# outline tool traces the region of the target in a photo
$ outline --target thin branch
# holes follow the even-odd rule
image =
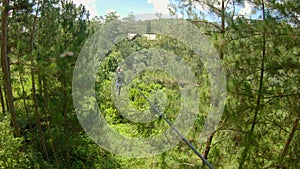
[[[211,22],[204,20],[188,20],[194,23],[202,23],[210,25],[216,28],[220,31],[221,31],[221,27],[219,25],[212,22]]]

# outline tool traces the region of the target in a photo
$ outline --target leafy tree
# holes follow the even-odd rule
[[[17,121],[17,117],[13,99],[12,87],[11,86],[10,71],[9,66],[8,52],[7,41],[8,43],[7,36],[8,19],[10,7],[10,0],[6,0],[2,2],[2,7],[3,9],[1,15],[1,19],[2,23],[1,26],[2,30],[1,35],[1,56],[2,70],[4,77],[4,83],[7,103],[9,112],[10,112],[16,136],[18,137],[20,136],[20,132],[19,125]]]
[[[183,43],[175,39],[161,35],[153,42],[142,36],[137,36],[131,40],[125,39],[116,44],[107,52],[98,69],[95,87],[99,108],[110,126],[124,135],[131,137],[154,137],[164,132],[169,126],[160,118],[147,123],[137,123],[128,119],[118,112],[113,95],[115,69],[124,61],[128,67],[146,65],[145,56],[152,54],[160,55],[156,62],[171,64],[175,63],[165,60],[164,53],[158,50],[171,51],[174,55],[176,61],[180,60],[190,67],[196,81],[193,85],[198,89],[201,106],[193,128],[186,136],[190,142],[203,152],[204,156],[217,168],[299,168],[299,88],[300,84],[299,59],[299,1],[248,1],[173,0],[173,12],[180,11],[203,32],[208,35],[220,53],[221,61],[227,72],[227,101],[222,120],[213,134],[203,145],[198,143],[198,138],[206,119],[211,96],[209,76],[203,64],[195,53]],[[201,161],[182,141],[172,149],[154,157],[137,159],[114,155],[97,146],[84,132],[78,121],[73,106],[71,94],[72,74],[77,57],[85,41],[98,29],[111,22],[137,22],[133,14],[122,20],[114,10],[105,15],[90,20],[88,12],[84,6],[75,4],[71,1],[61,0],[31,1],[3,0],[1,6],[1,60],[2,72],[0,76],[0,98],[1,104],[0,125],[0,168],[202,168]],[[131,82],[137,85],[166,115],[172,121],[176,120],[178,114],[181,96],[179,90],[179,85],[187,85],[184,81],[177,84],[170,75],[158,69],[147,69],[133,78]],[[130,86],[128,92],[129,105],[124,106],[128,112],[136,108],[148,115],[155,113],[136,88]],[[238,11],[245,2],[251,4],[253,15],[250,17],[238,15]],[[146,32],[151,32],[152,21],[147,24],[137,25]],[[140,61],[140,65],[132,65],[128,55]],[[122,27],[111,27],[111,32],[124,31]],[[134,73],[125,68],[129,77]],[[132,24],[132,31],[138,26]],[[179,66],[177,71],[183,71]],[[188,107],[194,103],[187,103]]]

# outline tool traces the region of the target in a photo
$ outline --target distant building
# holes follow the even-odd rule
[[[131,40],[137,37],[139,35],[136,33],[128,33],[127,36],[128,34],[128,39]]]
[[[146,33],[142,35],[140,35],[136,33],[128,33],[127,36],[128,34],[128,39],[131,40],[132,40],[137,37],[140,36],[148,38],[146,39],[149,40],[156,40],[157,39],[157,35],[153,33]]]
[[[145,33],[147,34],[143,34],[142,36],[147,38],[149,40],[156,40],[156,34],[150,33]]]

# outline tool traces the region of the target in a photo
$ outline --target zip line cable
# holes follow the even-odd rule
[[[147,101],[156,112],[157,114],[163,118],[176,133],[193,151],[210,169],[214,169],[214,167],[205,159],[191,143],[182,135],[166,117],[156,106],[152,104],[150,100],[144,95],[138,87],[134,85],[134,86],[139,92]]]

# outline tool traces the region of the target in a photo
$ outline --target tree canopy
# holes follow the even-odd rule
[[[82,110],[90,110],[96,105],[110,128],[127,138],[155,138],[162,135],[166,138],[164,144],[168,145],[168,131],[173,132],[167,122],[155,115],[155,111],[135,86],[139,88],[160,111],[174,124],[179,117],[182,108],[195,114],[192,128],[184,133],[188,141],[216,168],[260,168],[293,169],[300,168],[300,130],[299,126],[300,112],[300,24],[300,2],[295,0],[284,1],[278,0],[271,1],[257,0],[238,1],[226,0],[172,0],[170,6],[170,14],[181,13],[184,21],[190,23],[209,40],[217,51],[217,55],[226,78],[226,98],[225,107],[220,121],[204,141],[199,139],[208,118],[217,118],[210,116],[210,108],[221,103],[223,95],[219,95],[211,102],[211,97],[215,94],[221,94],[210,89],[218,82],[210,79],[215,75],[210,73],[215,67],[201,60],[196,51],[178,38],[154,33],[156,25],[162,23],[163,18],[147,22],[137,21],[134,15],[122,18],[115,12],[110,12],[103,16],[92,18],[85,6],[75,4],[70,0],[3,0],[1,6],[1,63],[0,88],[0,168],[66,168],[70,169],[91,168],[208,168],[180,138],[176,145],[167,150],[149,157],[137,158],[115,154],[100,146],[89,136],[77,116],[95,115],[84,112],[76,112],[72,93],[74,84],[73,74],[77,67],[79,56],[88,51],[96,58],[103,54],[95,73],[94,90],[86,95],[96,97],[82,98],[90,104],[81,103]],[[112,34],[100,35],[108,40],[99,45],[110,45],[112,36],[120,32],[126,32],[126,37],[111,46],[108,51],[100,51],[96,46],[98,36],[97,31],[104,29]],[[120,65],[125,74],[120,96],[115,95],[116,70]],[[164,65],[173,65],[174,71],[182,74],[182,80],[163,70]],[[246,4],[251,5],[253,11],[248,15],[243,15],[238,11]],[[123,27],[108,26],[113,22],[121,23],[132,23],[129,32]],[[136,151],[153,147],[136,144]],[[82,82],[89,82],[85,74],[80,74]],[[85,67],[95,67],[94,63],[91,59]],[[197,34],[190,33],[190,38],[201,39]],[[100,133],[95,132],[100,140],[106,140]],[[136,29],[144,30],[142,34],[135,34]],[[159,70],[148,65],[161,65]],[[114,144],[122,144],[122,140],[115,140]],[[188,77],[194,77],[194,82],[187,81]],[[135,121],[139,118],[144,118],[145,122]],[[126,150],[126,146],[120,146],[119,150]],[[182,64],[190,67],[188,72]],[[137,73],[130,69],[143,70]],[[87,42],[91,47],[87,49]],[[191,98],[184,101],[184,97]]]

